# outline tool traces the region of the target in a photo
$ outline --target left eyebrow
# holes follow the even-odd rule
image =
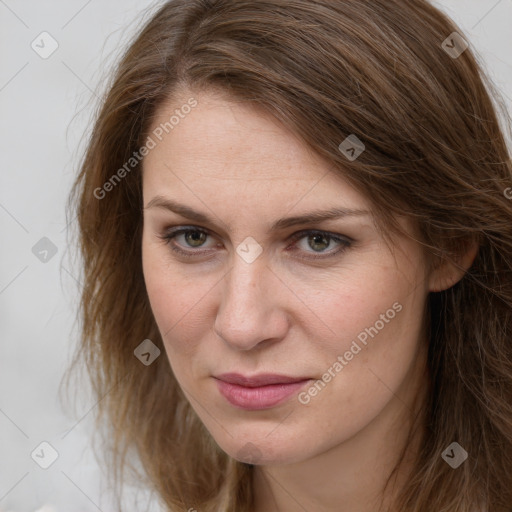
[[[335,207],[328,210],[317,210],[305,213],[297,216],[282,218],[273,223],[270,229],[270,233],[298,225],[318,223],[323,221],[337,219],[350,216],[369,216],[370,212],[367,210],[356,209],[341,207]],[[165,197],[158,195],[151,199],[144,209],[148,209],[154,207],[162,208],[171,211],[191,220],[206,224],[214,225],[216,223],[210,217],[187,206]]]

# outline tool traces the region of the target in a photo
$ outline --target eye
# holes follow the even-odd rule
[[[182,236],[185,243],[185,247],[193,248],[202,248],[209,234],[207,231],[192,226],[186,227],[185,226],[169,230],[163,235],[158,237],[167,243],[173,251],[183,256],[188,257],[197,256],[206,252],[207,251],[188,251],[182,249],[183,244],[176,243],[176,240]]]
[[[354,241],[348,237],[323,231],[313,230],[309,230],[307,231],[302,231],[292,235],[292,241],[304,241],[305,243],[299,244],[295,244],[291,247],[302,246],[301,251],[311,254],[308,256],[299,256],[304,259],[323,259],[339,255],[349,247]],[[332,245],[332,241],[337,248],[330,251],[325,250]],[[292,248],[292,252],[298,249]],[[312,253],[308,250],[308,249],[312,249]]]
[[[339,254],[348,248],[352,244],[353,240],[345,236],[317,230],[300,231],[292,235],[290,239],[294,243],[288,251],[309,253],[309,256],[298,256],[302,259],[323,259],[335,256]],[[216,247],[223,247],[218,241],[215,245],[200,251],[193,249],[204,248],[207,240],[211,235],[206,230],[191,226],[182,226],[168,230],[164,235],[158,236],[175,252],[186,257],[192,257],[204,255]],[[335,250],[326,251],[331,245],[337,246]],[[181,236],[184,243],[176,243]],[[298,241],[304,242],[297,245]],[[296,246],[302,246],[298,250]],[[187,250],[183,247],[187,248],[193,250]]]

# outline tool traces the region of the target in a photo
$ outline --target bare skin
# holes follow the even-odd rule
[[[414,227],[402,221],[411,236],[398,239],[392,253],[368,214],[348,215],[335,219],[304,223],[271,231],[270,226],[279,219],[339,207],[370,212],[371,204],[292,134],[263,112],[218,94],[184,92],[159,110],[154,127],[169,119],[169,114],[193,96],[199,104],[145,157],[143,183],[144,207],[143,270],[151,305],[174,374],[195,411],[220,447],[235,459],[255,463],[253,487],[256,499],[254,512],[336,511],[373,512],[392,502],[393,492],[383,495],[384,485],[406,440],[411,416],[421,409],[427,390],[425,308],[428,292],[452,285],[463,275],[447,264],[430,273]],[[229,371],[251,376],[263,373],[276,373],[311,379],[299,391],[278,405],[261,410],[245,410],[233,405],[220,393],[215,376]],[[192,220],[156,204],[156,196],[178,202],[211,218],[211,222]],[[252,237],[263,251],[250,263],[236,249],[248,249],[247,237]],[[409,448],[404,472],[389,486],[398,490],[421,437],[421,429]],[[190,230],[164,242],[161,237],[178,225]],[[311,386],[320,379],[325,385],[315,393]],[[173,246],[187,252],[188,257],[172,251]],[[292,238],[306,230],[321,232]],[[469,267],[471,254],[462,262]],[[366,344],[359,342],[367,332]]]

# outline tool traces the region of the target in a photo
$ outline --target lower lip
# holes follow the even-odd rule
[[[229,383],[216,379],[220,393],[233,405],[239,408],[247,410],[260,410],[270,408],[280,404],[303,387],[309,380],[302,381],[286,384],[276,384],[251,388]]]

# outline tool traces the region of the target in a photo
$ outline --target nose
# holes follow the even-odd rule
[[[236,350],[250,350],[265,342],[276,341],[284,338],[288,329],[289,317],[283,302],[285,299],[283,285],[273,273],[262,256],[251,263],[246,262],[235,254],[235,261],[232,268],[225,276],[222,282],[223,289],[214,325],[214,330],[228,346]]]

